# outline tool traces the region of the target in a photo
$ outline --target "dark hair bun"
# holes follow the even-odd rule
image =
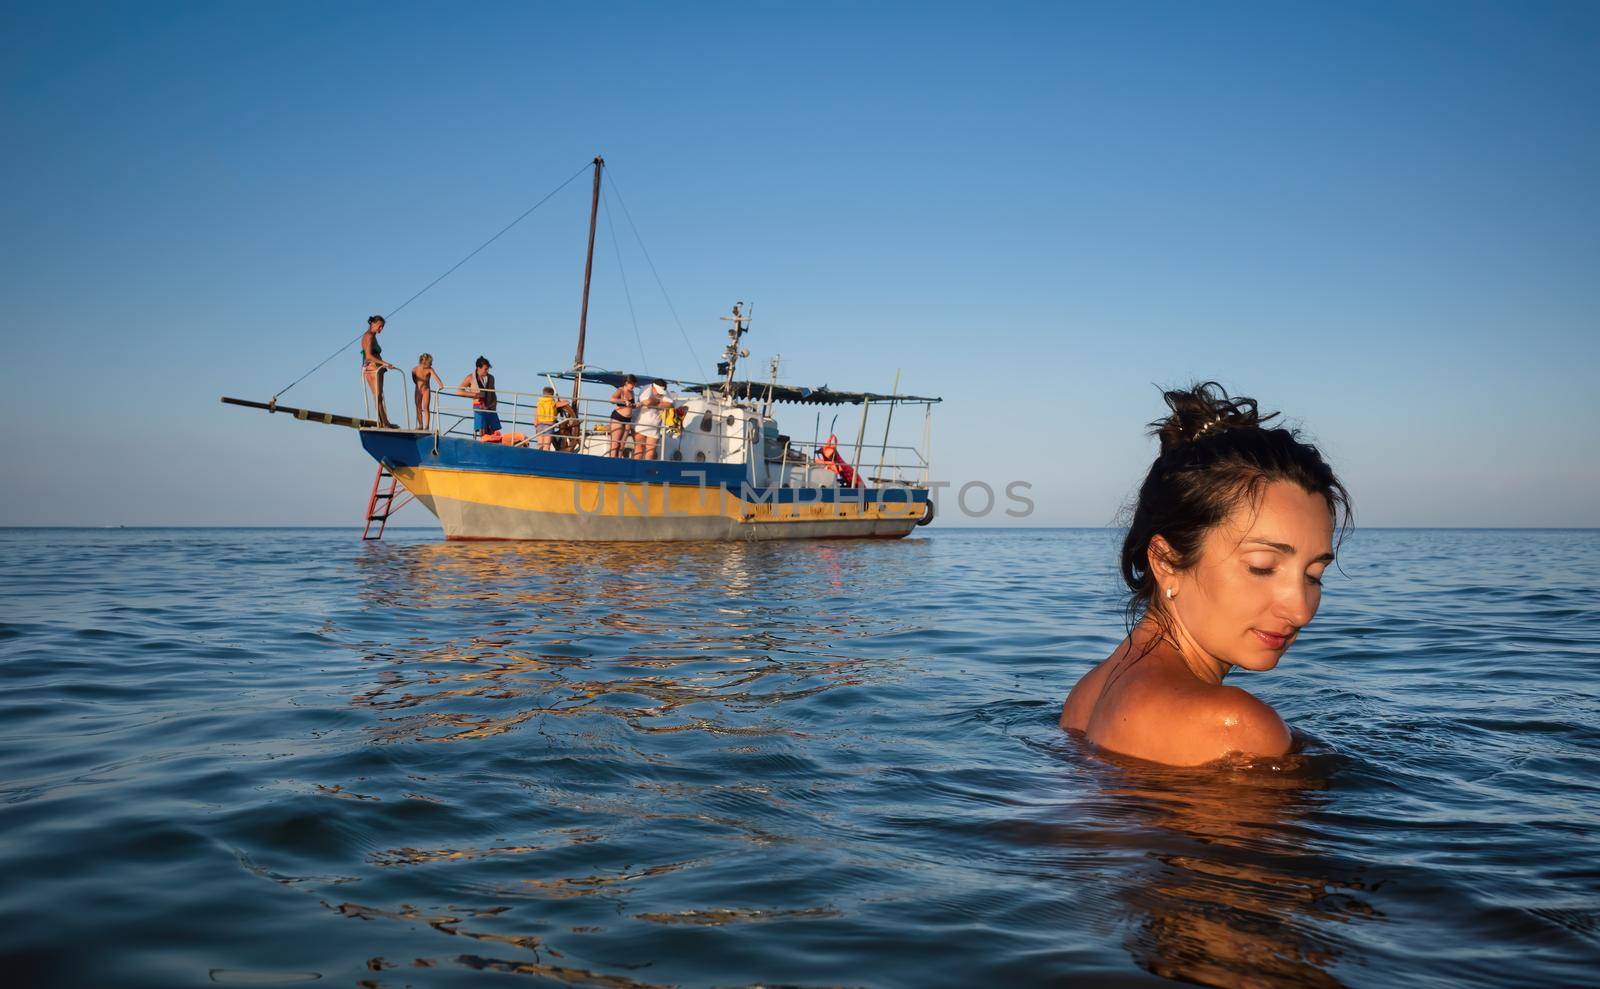
[[[1185,390],[1168,390],[1163,393],[1164,400],[1173,413],[1169,417],[1150,423],[1151,434],[1159,437],[1162,454],[1223,434],[1231,430],[1260,428],[1263,424],[1277,417],[1278,413],[1260,414],[1256,400],[1246,397],[1230,397],[1225,389],[1214,380],[1193,385]]]

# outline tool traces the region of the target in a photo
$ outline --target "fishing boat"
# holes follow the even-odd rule
[[[618,424],[612,397],[626,376],[585,364],[587,317],[603,159],[597,156],[576,355],[570,368],[544,374],[546,382],[571,382],[571,395],[553,403],[548,392],[494,388],[492,403],[501,422],[498,431],[477,430],[472,402],[482,406],[486,396],[437,390],[430,429],[386,428],[371,419],[225,397],[223,402],[359,430],[362,447],[378,464],[363,521],[364,538],[380,538],[389,517],[412,498],[436,515],[448,540],[680,541],[903,537],[933,520],[930,477],[931,410],[940,398],[899,394],[899,377],[889,394],[779,384],[776,357],[765,383],[737,377],[753,315],[739,303],[722,320],[729,323],[716,381],[638,378],[641,387],[657,386],[651,406],[629,411],[661,420]],[[854,444],[821,434],[820,414],[810,441],[782,432],[773,411],[778,405],[861,408]],[[915,445],[889,443],[896,410],[909,406],[922,412],[921,441]],[[885,417],[881,442],[869,442],[868,431],[874,409]],[[584,384],[605,388],[605,398],[583,395]]]

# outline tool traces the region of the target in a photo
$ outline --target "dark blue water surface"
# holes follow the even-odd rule
[[[1232,678],[1280,709],[1305,751],[1272,763],[1178,772],[1095,755],[1055,727],[1065,691],[1122,637],[1113,531],[947,530],[901,542],[679,545],[444,544],[434,531],[392,532],[378,545],[332,530],[6,530],[0,538],[0,975],[8,985],[180,986],[322,982],[348,986],[1142,984],[1436,986],[1596,983],[1600,956],[1600,532],[1361,530],[1346,540],[1319,617],[1275,672]]]

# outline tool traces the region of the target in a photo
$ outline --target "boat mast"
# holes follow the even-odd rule
[[[593,252],[596,232],[596,225],[601,186],[601,175],[604,162],[602,157],[597,155],[594,161],[594,178],[591,211],[577,349],[574,364],[574,388],[572,398],[575,412],[577,410],[583,371],[587,313],[590,291]]]
[[[741,349],[739,345],[742,337],[748,330],[750,319],[749,313],[741,315],[741,307],[745,306],[742,300],[734,305],[731,316],[720,317],[725,321],[731,321],[733,325],[729,330],[729,342],[724,351],[724,361],[718,364],[718,373],[724,375],[722,390],[726,398],[733,399],[733,381],[738,358],[750,356],[748,350]]]
[[[770,361],[770,378],[762,412],[763,417],[770,417],[773,403],[773,395],[782,355],[775,354]]]

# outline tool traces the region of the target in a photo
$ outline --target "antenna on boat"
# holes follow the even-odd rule
[[[593,161],[594,177],[591,212],[577,348],[574,364],[574,380],[573,401],[575,409],[578,403],[583,371],[587,313],[592,271],[592,259],[595,240],[597,215],[601,188],[601,175],[604,164],[603,157],[597,155]]]
[[[763,417],[770,416],[773,402],[773,394],[781,361],[781,355],[775,354],[770,361],[770,374],[769,383],[762,413]]]
[[[749,356],[749,351],[739,347],[742,337],[749,329],[750,315],[740,313],[745,303],[741,300],[734,304],[731,315],[720,317],[723,321],[731,321],[734,325],[728,330],[729,342],[723,353],[724,360],[718,364],[718,373],[724,375],[723,390],[724,396],[731,398],[733,391],[733,380],[738,359]]]

